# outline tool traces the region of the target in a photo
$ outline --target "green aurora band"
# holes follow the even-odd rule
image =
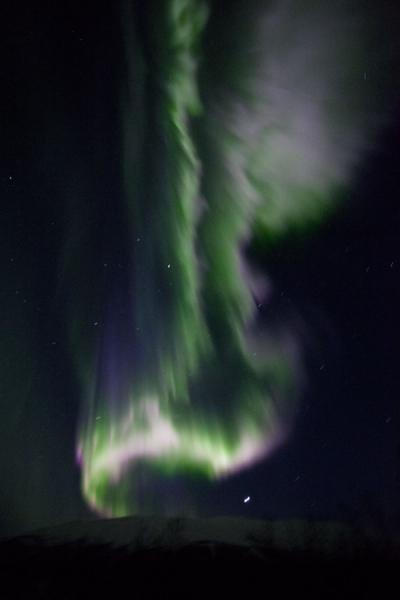
[[[210,480],[232,474],[264,457],[283,440],[296,404],[301,376],[301,354],[294,330],[285,326],[270,331],[260,326],[254,296],[268,302],[269,280],[246,262],[245,250],[256,237],[268,249],[295,231],[305,231],[330,214],[364,148],[367,126],[362,94],[350,91],[354,77],[360,78],[361,42],[355,25],[337,11],[320,11],[316,2],[274,3],[267,11],[254,1],[244,12],[233,9],[222,36],[215,34],[217,8],[198,0],[167,0],[149,3],[139,25],[133,2],[122,0],[119,7],[124,52],[120,105],[122,203],[121,210],[129,270],[123,283],[115,283],[115,290],[87,288],[97,306],[102,306],[101,326],[89,334],[83,325],[90,310],[81,304],[71,317],[71,337],[78,361],[85,396],[77,440],[77,459],[82,469],[82,492],[88,504],[101,514],[113,516],[172,510],[171,503],[153,482],[193,476]],[[118,295],[127,308],[123,320],[116,309]],[[184,499],[175,503],[175,512],[185,512]]]

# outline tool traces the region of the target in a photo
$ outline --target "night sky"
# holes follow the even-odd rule
[[[101,514],[175,514],[352,519],[399,527],[400,475],[398,333],[400,329],[400,216],[398,188],[400,134],[398,8],[365,2],[295,2],[218,2],[172,1],[70,2],[21,3],[8,8],[2,20],[1,163],[0,410],[0,536],[51,524]]]

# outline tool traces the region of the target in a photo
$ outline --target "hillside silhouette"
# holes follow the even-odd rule
[[[131,517],[107,520],[78,521],[36,531],[31,534],[3,540],[0,544],[1,598],[45,598],[64,599],[96,597],[128,598],[141,597],[223,597],[239,591],[241,585],[246,594],[257,592],[257,596],[292,597],[299,594],[317,598],[350,598],[389,597],[382,592],[389,586],[400,556],[400,545],[372,531],[358,531],[346,525],[332,522],[290,521],[266,521],[226,517],[205,519]]]

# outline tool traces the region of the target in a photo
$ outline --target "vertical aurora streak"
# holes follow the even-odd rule
[[[316,8],[316,3],[280,2],[265,10],[256,3],[243,14],[233,11],[229,30],[221,41],[222,53],[215,58],[213,50],[213,6],[198,0],[151,1],[145,15],[138,16],[129,0],[120,1],[120,20],[124,51],[124,65],[120,95],[121,195],[117,202],[121,217],[121,237],[128,267],[110,286],[94,286],[71,316],[71,340],[77,354],[84,395],[76,455],[82,469],[82,488],[85,499],[98,512],[114,516],[168,510],[169,502],[160,494],[150,502],[147,492],[159,477],[173,477],[193,473],[211,479],[229,475],[263,458],[283,440],[297,398],[301,368],[300,341],[285,322],[271,332],[260,326],[254,296],[267,300],[272,283],[247,262],[245,251],[256,235],[270,246],[291,233],[319,223],[333,209],[338,192],[345,186],[364,147],[367,127],[362,98],[351,94],[351,79],[358,75],[361,43],[355,26],[339,13],[329,14]],[[84,329],[87,307],[92,301],[102,314],[101,328]],[[69,255],[68,261],[85,277],[83,265]],[[341,34],[334,47],[330,42],[339,30]],[[177,510],[185,511],[184,500]]]

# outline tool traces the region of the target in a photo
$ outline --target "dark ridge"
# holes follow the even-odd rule
[[[0,542],[0,586],[1,598],[46,598],[58,599],[106,597],[112,598],[129,597],[172,597],[182,593],[190,597],[216,597],[217,592],[224,597],[239,590],[238,585],[245,585],[246,596],[256,591],[263,596],[273,593],[285,598],[305,592],[311,598],[351,598],[387,597],[383,591],[389,588],[400,558],[400,545],[375,536],[354,532],[348,537],[344,530],[334,541],[324,531],[324,524],[309,523],[304,526],[304,538],[291,544],[267,535],[268,531],[274,524],[265,522],[263,527],[242,519],[229,519],[229,526],[241,529],[245,523],[256,533],[247,535],[244,543],[231,543],[208,538],[191,540],[183,533],[203,521],[192,519],[162,519],[163,528],[156,535],[148,536],[151,519],[116,519],[110,525],[127,527],[133,523],[141,525],[130,541],[123,543],[113,540],[109,530],[107,536],[111,541],[94,541],[87,524],[71,524],[72,539],[62,539],[69,526],[58,527]],[[216,532],[228,523],[228,519],[214,519],[207,522]]]

